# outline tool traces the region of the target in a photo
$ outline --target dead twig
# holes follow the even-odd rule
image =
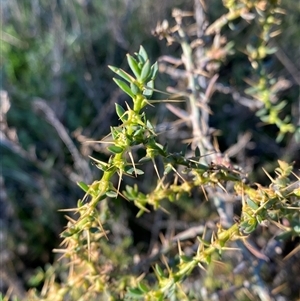
[[[60,121],[56,117],[54,111],[48,106],[45,100],[38,98],[34,100],[33,106],[36,112],[43,114],[46,119],[55,129],[62,140],[65,144],[69,151],[74,161],[75,168],[79,174],[78,180],[84,180],[88,182],[92,182],[92,175],[88,165],[86,161],[84,160],[67,132],[67,131]]]

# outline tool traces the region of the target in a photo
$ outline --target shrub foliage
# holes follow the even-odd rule
[[[300,179],[294,167],[281,158],[268,171],[263,168],[264,175],[260,184],[251,177],[247,159],[245,150],[251,138],[247,132],[225,152],[220,150],[230,139],[219,145],[220,134],[210,123],[216,122],[212,114],[216,109],[223,110],[220,100],[230,96],[237,107],[257,115],[251,120],[260,121],[277,137],[274,145],[300,139],[295,116],[287,113],[294,104],[280,99],[278,92],[288,81],[275,77],[267,62],[276,51],[272,41],[279,34],[280,16],[284,13],[278,1],[223,1],[225,13],[209,24],[203,3],[195,1],[193,13],[175,8],[172,13],[173,25],[166,20],[158,24],[153,33],[173,47],[179,46],[180,57],[163,56],[153,63],[142,45],[136,53],[126,55],[128,67],[108,66],[115,75],[114,82],[128,98],[122,103],[114,103],[119,125],[110,126],[110,133],[99,141],[92,141],[97,147],[90,158],[94,167],[100,170],[100,178],[89,183],[79,180],[78,184],[85,194],[75,208],[64,209],[68,223],[61,235],[61,246],[53,251],[61,256],[58,260],[37,271],[30,281],[32,287],[27,294],[27,300],[219,300],[223,297],[238,300],[275,300],[280,296],[295,297],[297,289],[290,282],[289,276],[284,286],[281,278],[273,280],[266,270],[267,263],[277,261],[282,254],[291,265],[299,249],[297,245],[299,234]],[[225,66],[240,49],[249,63],[245,82],[242,91],[218,82]],[[69,149],[72,142],[62,129],[62,124],[51,121],[51,110],[37,99],[34,106],[44,113]],[[174,85],[161,92],[158,76],[159,72],[168,74]],[[174,115],[161,122],[155,112],[166,109]],[[84,162],[74,167],[80,173],[91,176]],[[244,45],[236,45],[240,34],[250,37]],[[75,162],[81,162],[82,155],[76,150],[71,152]],[[149,230],[144,239],[141,225]],[[227,125],[223,125],[222,134],[226,135]],[[228,29],[238,35],[232,37]],[[287,264],[286,269],[295,270]],[[103,149],[104,155],[97,153]],[[285,248],[289,242],[291,249]],[[137,223],[130,227],[129,222]]]

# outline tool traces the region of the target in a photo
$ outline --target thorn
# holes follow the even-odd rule
[[[120,193],[119,191],[122,180],[122,174],[123,176],[122,170],[119,174],[118,172],[119,178],[117,189],[117,194],[121,194]]]
[[[275,181],[266,170],[262,167],[263,170],[268,177],[271,181],[273,183],[275,183]]]
[[[132,163],[134,170],[136,178],[137,176],[137,174],[135,164],[131,150],[130,152],[129,150],[128,154]]]
[[[66,215],[63,216],[72,223],[75,224],[76,222],[76,220],[72,219],[70,216]]]
[[[205,197],[206,201],[208,201],[208,197],[203,185],[200,185],[200,186]]]
[[[91,247],[90,234],[89,230],[90,229],[86,230],[87,234],[87,238],[88,250],[88,260],[90,263],[91,259]]]
[[[161,178],[158,171],[157,166],[154,159],[152,158],[151,158],[153,165],[159,180],[161,181]]]
[[[228,194],[228,193],[223,185],[219,182],[217,184],[224,192]]]
[[[162,260],[165,265],[167,269],[169,274],[173,273],[172,272],[168,264],[165,256],[163,254],[162,256]]]
[[[175,115],[179,118],[186,121],[189,120],[189,116],[187,112],[183,110],[173,106],[174,105],[168,104],[166,105],[167,109],[168,109]]]
[[[184,255],[183,254],[179,240],[177,240],[178,250],[180,256]]]
[[[108,143],[104,141],[103,140],[111,136],[111,133],[108,133],[107,135],[102,138],[102,140],[98,141],[91,141],[93,140],[89,141],[85,141],[82,143]]]
[[[207,272],[207,268],[206,270],[203,265],[199,262],[198,265],[200,268],[201,269],[205,271],[206,272]]]
[[[172,169],[183,181],[183,182],[187,182],[186,181],[179,173],[172,165],[170,165]]]
[[[283,258],[284,261],[288,260],[288,259],[300,251],[300,243],[299,245],[292,250],[292,251]]]

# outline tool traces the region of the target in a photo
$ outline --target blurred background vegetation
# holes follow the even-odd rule
[[[1,233],[0,239],[1,273],[0,291],[6,292],[11,286],[21,298],[30,286],[30,280],[38,268],[54,261],[53,249],[60,244],[59,234],[66,223],[64,216],[58,209],[75,207],[78,199],[84,195],[75,182],[82,181],[89,183],[99,176],[98,170],[91,165],[88,155],[106,158],[108,154],[97,144],[83,143],[88,140],[99,140],[108,133],[110,126],[118,123],[115,113],[115,103],[124,103],[127,99],[114,84],[107,64],[123,68],[125,53],[133,53],[142,44],[154,60],[163,55],[180,55],[178,44],[167,47],[166,43],[153,36],[151,32],[159,21],[167,19],[171,22],[171,10],[176,7],[189,11],[193,9],[194,1],[150,0],[106,0],[102,1],[86,0],[63,1],[29,0],[3,0],[1,6],[2,21],[1,38],[1,140],[0,211]],[[219,141],[220,148],[223,152],[239,140],[240,135],[249,132],[251,136],[244,153],[232,159],[250,173],[252,178],[263,183],[266,179],[260,167],[272,172],[278,158],[296,162],[295,169],[300,168],[299,145],[289,133],[280,144],[275,142],[277,130],[276,126],[262,126],[251,110],[245,110],[229,95],[215,93],[211,103],[212,112],[211,126],[221,130]],[[295,125],[299,119],[300,56],[299,52],[300,26],[300,6],[298,1],[288,0],[281,3],[286,12],[282,17],[282,33],[273,41],[278,49],[276,54],[266,59],[265,63],[283,82],[283,88],[278,91],[280,99],[288,100],[285,114],[291,114]],[[250,73],[249,61],[242,52],[237,52],[221,64],[218,83],[235,87],[241,93],[247,85],[244,80]],[[131,207],[116,202],[119,226],[123,223],[128,226],[128,235],[135,232],[134,244],[146,251],[150,242],[151,220],[143,219],[137,225],[133,218],[135,213]],[[215,218],[209,209],[202,211],[202,217],[194,213],[194,204],[187,202],[181,206],[186,213],[181,215],[181,208],[174,208],[177,217],[186,222],[193,222],[201,217],[206,219]],[[225,12],[221,0],[212,0],[208,6],[208,19],[212,22]],[[235,43],[238,50],[254,33],[249,29],[237,38],[227,27],[227,34]],[[171,119],[162,103],[151,113],[157,122]],[[163,90],[175,84],[173,79],[161,74],[156,82],[159,89]],[[296,293],[294,288],[286,294],[290,297]]]

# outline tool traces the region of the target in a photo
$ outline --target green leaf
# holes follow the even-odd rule
[[[135,53],[136,57],[137,55],[138,66],[140,70],[141,70],[144,64],[145,64],[145,60],[143,58],[139,53]]]
[[[143,92],[143,95],[149,98],[152,96],[154,87],[154,81],[152,80],[150,80],[146,85]]]
[[[287,101],[284,100],[280,102],[276,105],[272,107],[274,108],[274,109],[279,112],[280,111],[287,105]]]
[[[160,266],[157,264],[155,265],[155,269],[159,277],[161,278],[165,277],[164,273]]]
[[[183,262],[188,263],[194,260],[193,259],[191,256],[183,255],[181,256],[180,257],[180,258]]]
[[[132,92],[130,88],[124,81],[113,78],[113,79],[115,82],[120,88],[122,90],[132,98],[136,97],[135,96],[133,92]]]
[[[122,131],[118,128],[110,126],[112,127],[110,127],[111,131],[112,137],[114,141],[118,140],[121,132]]]
[[[82,182],[77,182],[77,184],[84,192],[88,192],[89,188],[89,186],[83,182],[81,181]]]
[[[247,198],[247,203],[253,210],[257,210],[259,207],[254,201],[249,198]]]
[[[137,207],[140,208],[138,207],[142,207],[144,208],[140,209],[136,215],[136,218],[140,218],[145,212],[149,212],[148,211],[144,206],[140,205],[138,205],[136,204]]]
[[[60,236],[63,238],[71,237],[74,233],[72,233],[68,231],[63,231],[65,232],[62,232]]]
[[[293,228],[294,232],[298,235],[300,234],[300,226],[299,225],[295,225]]]
[[[254,93],[258,92],[258,88],[256,87],[250,87],[246,89],[245,88],[245,93],[251,95],[256,94]]]
[[[113,153],[116,154],[122,153],[124,150],[123,148],[115,145],[110,145],[112,146],[107,147],[108,150]]]
[[[141,44],[139,51],[138,55],[139,54],[143,59],[145,63],[148,59],[148,57],[147,53],[142,45]]]
[[[276,53],[278,49],[277,47],[273,47],[271,48],[267,48],[266,50],[266,54],[268,54],[268,55]]]
[[[145,172],[139,169],[135,169],[135,173],[138,175],[143,175],[144,173]]]
[[[269,112],[264,108],[260,109],[259,111],[257,111],[255,115],[259,117],[261,117],[267,114]]]
[[[240,226],[242,230],[245,234],[249,234],[255,230],[257,226],[257,220],[255,219],[250,219],[252,220],[248,220],[241,223]]]
[[[275,141],[277,142],[275,143],[280,143],[283,139],[284,138],[284,134],[283,133],[279,133],[278,136],[277,136]]]
[[[130,82],[130,83],[134,81],[134,78],[133,77],[123,70],[119,68],[112,66],[108,66],[111,70],[124,79],[129,82]]]
[[[91,227],[90,229],[89,227],[89,231],[92,233],[100,233],[101,232],[99,228],[95,227]]]
[[[99,163],[92,162],[93,164],[94,165],[99,169],[103,171],[106,171],[107,170],[107,166],[103,164]]]
[[[134,133],[133,136],[136,137],[144,133],[144,128],[140,127],[142,128],[138,128]]]
[[[249,234],[253,232],[256,228],[256,225],[250,225],[250,226],[245,228],[243,231],[245,234]]]
[[[133,188],[134,187],[132,187],[128,185],[126,185],[125,189],[126,187],[126,193],[131,196],[132,196],[136,195],[134,194],[135,192]]]
[[[156,61],[151,67],[151,72],[150,70],[151,74],[151,79],[154,80],[156,78],[158,70],[158,64]]]
[[[150,62],[148,59],[143,66],[142,70],[141,71],[140,80],[141,82],[145,82],[149,76],[150,74]]]
[[[270,121],[270,117],[271,116],[268,115],[260,117],[261,121],[266,122],[264,123],[269,123]]]
[[[149,120],[147,120],[146,125],[148,129],[152,132],[156,131],[155,130],[153,126]]]
[[[129,166],[125,166],[124,169],[124,171],[128,174],[132,175],[134,172],[134,168]]]
[[[125,167],[125,172],[131,175],[135,174],[138,175],[143,175],[144,173],[143,171],[139,169],[135,169],[132,167]]]
[[[138,80],[140,77],[140,73],[141,71],[138,65],[138,63],[133,57],[128,54],[127,55],[127,60],[130,67],[132,71]]]
[[[151,158],[149,157],[144,157],[142,158],[137,162],[141,163],[145,163],[151,161]]]
[[[140,90],[136,84],[132,82],[130,85],[131,91],[135,94],[133,95],[137,95],[140,91]]]
[[[106,194],[102,194],[101,196],[97,196],[97,200],[100,201],[104,200],[106,198]]]
[[[144,283],[140,282],[138,283],[138,287],[142,292],[147,293],[149,292],[149,289]]]
[[[116,112],[119,118],[123,121],[125,115],[124,115],[126,111],[125,110],[124,108],[117,103],[115,103],[116,108]]]
[[[127,295],[131,297],[141,299],[139,298],[145,294],[138,288],[128,288],[128,292]]]
[[[111,198],[115,198],[119,195],[118,194],[116,191],[110,190],[112,191],[107,191],[106,193],[106,197],[107,196]]]
[[[79,199],[77,203],[77,207],[79,208],[83,206],[84,205],[84,201],[80,199]]]
[[[29,279],[28,284],[31,286],[35,286],[35,287],[39,285],[45,278],[45,273],[42,268],[39,267],[35,272],[34,276],[33,276]],[[1,298],[0,300],[2,300]]]

